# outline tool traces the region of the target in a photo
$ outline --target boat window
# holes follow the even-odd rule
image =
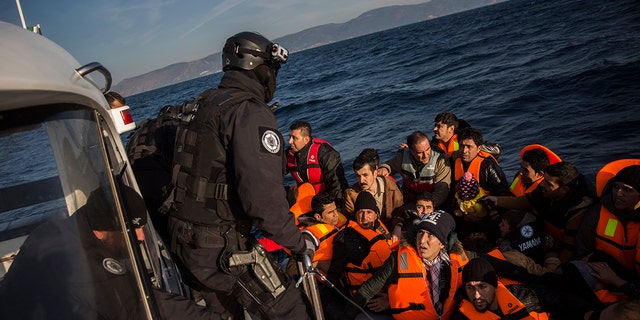
[[[56,314],[58,318],[146,318],[147,314],[126,234],[122,231],[120,206],[116,203],[113,167],[116,171],[123,170],[123,162],[114,150],[113,139],[95,111],[81,106],[62,104],[0,112],[0,170],[0,247],[2,263],[0,269],[0,314],[7,314],[14,318],[37,318],[47,314]]]

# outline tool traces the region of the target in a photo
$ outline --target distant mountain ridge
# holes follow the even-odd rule
[[[317,26],[273,40],[289,49],[292,53],[376,32],[443,16],[500,2],[506,0],[431,0],[431,1],[415,5],[400,5],[384,7],[368,11],[347,22],[338,24],[334,23]],[[175,63],[160,69],[149,72],[145,74],[125,79],[113,86],[112,90],[128,96],[208,75],[221,71],[220,51],[204,58],[188,62]]]

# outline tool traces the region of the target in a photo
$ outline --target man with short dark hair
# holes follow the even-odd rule
[[[544,172],[549,165],[561,161],[561,160],[557,155],[547,148],[540,145],[535,144],[524,147],[521,153],[521,162],[519,170],[510,186],[510,190],[514,196],[519,196],[523,194],[532,192],[544,180]]]
[[[286,152],[287,158],[287,166],[288,170],[298,185],[307,182],[312,184],[317,193],[326,191],[335,198],[339,207],[342,207],[342,201],[343,193],[349,186],[345,176],[340,154],[333,148],[329,142],[312,136],[312,129],[310,123],[303,121],[296,121],[291,124],[290,129],[289,148]]]
[[[405,222],[402,213],[400,212],[404,202],[402,193],[395,182],[391,178],[378,175],[377,152],[373,149],[365,149],[361,154],[356,157],[353,163],[353,168],[357,182],[350,187],[345,191],[344,202],[344,206],[347,213],[352,213],[354,210],[354,204],[359,193],[365,191],[373,195],[380,210],[382,223],[392,232],[396,240],[400,239],[402,224]]]
[[[451,157],[455,151],[458,151],[460,147],[458,137],[458,132],[460,128],[460,124],[461,120],[454,114],[450,112],[443,112],[438,114],[437,114],[434,120],[434,138],[433,136],[432,144],[440,149],[449,157]]]
[[[458,139],[460,143],[460,149],[452,156],[452,192],[457,192],[465,178],[467,171],[477,183],[479,188],[479,192],[488,195],[510,195],[509,188],[505,175],[494,156],[488,152],[483,150],[484,139],[480,129],[469,127],[460,131],[458,135]],[[493,240],[497,239],[499,232],[498,228],[499,220],[499,215],[488,215],[486,210],[480,210],[484,207],[479,203],[475,203],[481,206],[476,210],[472,210],[468,215],[461,210],[453,193],[451,197],[452,201],[453,213],[457,218],[458,228],[458,235],[463,239],[469,234],[473,232],[484,232]]]

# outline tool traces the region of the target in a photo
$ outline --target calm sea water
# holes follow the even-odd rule
[[[499,143],[503,149],[499,162],[510,179],[519,168],[519,152],[523,146],[534,143],[547,145],[566,161],[574,162],[582,172],[593,180],[598,170],[607,162],[621,158],[640,157],[640,1],[527,1],[514,0],[499,4],[406,26],[292,54],[289,61],[281,70],[275,99],[281,106],[275,111],[282,132],[288,139],[288,127],[295,119],[310,121],[315,136],[329,140],[341,154],[348,181],[355,183],[351,162],[364,147],[377,148],[383,162],[392,157],[398,145],[414,130],[422,130],[432,136],[434,115],[443,111],[451,111],[483,131],[486,140]],[[182,102],[217,84],[222,75],[216,74],[128,97],[128,102],[137,121],[154,116],[162,106]]]

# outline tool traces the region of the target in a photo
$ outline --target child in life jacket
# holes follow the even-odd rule
[[[487,195],[479,188],[479,182],[474,178],[470,172],[465,172],[462,179],[459,181],[455,195],[459,208],[465,215],[469,215],[480,218],[485,217],[488,212],[487,208],[480,202],[478,200]]]

